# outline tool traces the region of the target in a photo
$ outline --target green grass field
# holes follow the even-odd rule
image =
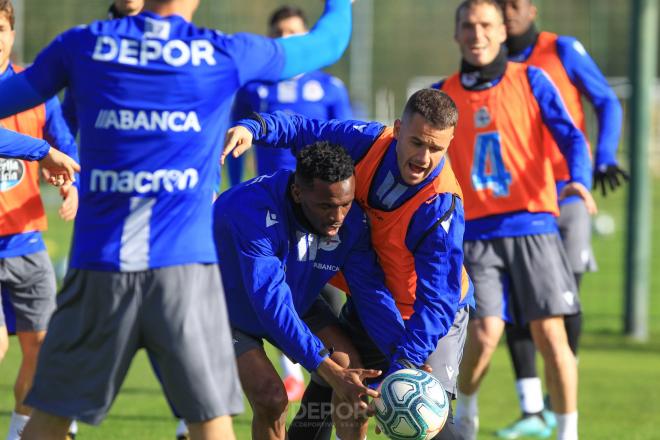
[[[641,345],[628,340],[622,335],[623,295],[624,216],[625,198],[623,192],[599,201],[600,211],[609,213],[616,221],[616,230],[611,236],[594,236],[594,245],[600,268],[599,272],[585,277],[582,298],[585,315],[585,328],[580,355],[580,385],[579,404],[581,437],[587,439],[660,439],[655,423],[660,413],[660,385],[658,380],[660,369],[660,275],[653,271],[660,267],[660,180],[656,180],[654,187],[653,258],[651,265],[651,307],[649,321],[651,332],[650,342]],[[172,418],[143,353],[136,357],[125,384],[106,421],[98,428],[81,426],[79,437],[83,440],[132,438],[145,440],[173,439],[176,422]],[[480,394],[481,438],[494,438],[493,432],[518,416],[511,369],[507,354],[501,345],[496,354],[491,369]],[[13,403],[12,385],[20,358],[16,341],[12,338],[10,350],[4,363],[0,365],[0,437],[5,435]],[[67,252],[71,225],[64,225],[51,216],[51,227],[47,236],[49,248],[54,259],[60,259]],[[233,420],[238,439],[250,439],[250,410]]]

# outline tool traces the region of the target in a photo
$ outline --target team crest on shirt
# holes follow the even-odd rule
[[[283,103],[293,103],[297,101],[298,97],[298,93],[297,89],[298,85],[297,81],[282,81],[277,84],[277,98],[278,102]]]
[[[474,123],[476,128],[483,128],[488,126],[491,122],[491,117],[488,111],[487,107],[483,106],[475,114],[474,119]]]
[[[328,237],[324,237],[319,240],[319,248],[325,251],[332,251],[334,250],[340,245],[341,241],[338,235],[336,236]]]
[[[145,19],[145,29],[144,34],[145,38],[153,38],[158,39],[165,40],[169,39],[170,35],[171,26],[169,22],[162,20],[158,20],[147,17]]]
[[[26,167],[23,161],[16,159],[0,159],[0,192],[6,192],[17,186],[24,179]]]
[[[305,83],[302,92],[304,101],[317,102],[323,99],[325,93],[323,88],[319,82],[315,80],[312,80]]]

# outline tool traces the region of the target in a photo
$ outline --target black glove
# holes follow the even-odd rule
[[[593,186],[597,191],[599,184],[600,186],[602,195],[607,196],[607,184],[612,193],[619,186],[630,179],[628,173],[615,164],[602,165],[597,168],[594,173],[594,181]]]

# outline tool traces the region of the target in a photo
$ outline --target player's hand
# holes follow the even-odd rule
[[[629,180],[629,176],[627,172],[615,164],[605,165],[598,166],[594,173],[594,181],[593,186],[596,191],[600,185],[601,192],[604,197],[607,195],[607,187],[609,186],[610,193],[612,192]]]
[[[71,183],[75,181],[75,173],[80,171],[80,166],[75,161],[65,154],[56,149],[51,147],[47,155],[45,156],[39,161],[42,169],[42,173],[47,182],[52,185],[60,187],[68,183]]]
[[[222,154],[220,160],[221,165],[224,165],[225,159],[231,152],[234,158],[238,157],[246,151],[252,146],[253,136],[251,132],[246,128],[240,125],[232,127],[228,130],[225,138],[225,142]]]
[[[70,221],[74,219],[77,213],[78,206],[79,200],[78,193],[78,189],[71,183],[63,185],[60,189],[60,195],[62,196],[63,200],[62,204],[59,209],[58,212],[61,218],[65,221]]]
[[[586,207],[589,214],[592,215],[596,214],[598,211],[596,203],[591,193],[585,186],[580,183],[576,182],[570,182],[563,188],[559,196],[559,200],[562,200],[570,196],[576,195],[583,199]]]
[[[380,397],[379,392],[364,385],[363,380],[370,378],[375,378],[381,375],[381,371],[369,369],[356,369],[344,368],[327,357],[321,364],[317,370],[320,375],[325,379],[332,388],[337,398],[341,401],[349,403],[354,408],[365,411],[368,410],[368,405],[363,399],[364,396],[372,397]]]

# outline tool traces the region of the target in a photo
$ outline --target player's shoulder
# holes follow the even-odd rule
[[[366,214],[360,205],[355,201],[354,201],[346,217],[342,226],[342,234],[352,240],[358,240],[363,234],[368,233],[369,226],[368,225],[368,220]]]
[[[557,49],[560,54],[571,54],[575,55],[584,56],[588,55],[588,53],[584,46],[576,37],[563,35],[558,35],[556,42]]]

